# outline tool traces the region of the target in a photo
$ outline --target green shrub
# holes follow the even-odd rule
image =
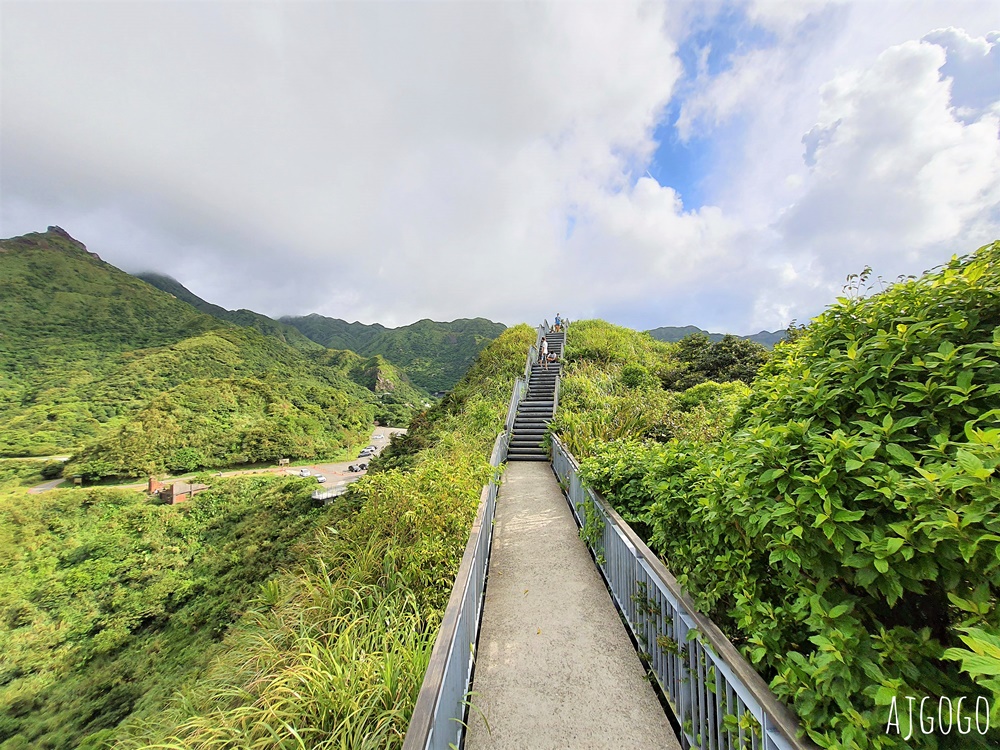
[[[941,660],[947,648],[960,648],[969,627],[997,632],[1000,585],[1000,489],[996,476],[1000,455],[1000,242],[920,278],[898,284],[871,298],[843,298],[790,342],[777,346],[736,419],[737,432],[705,445],[683,440],[642,449],[635,469],[622,469],[623,456],[612,447],[584,466],[590,481],[648,526],[650,542],[701,607],[716,620],[798,714],[810,737],[823,747],[905,748],[905,740],[885,732],[891,698],[975,695],[976,683],[953,662]],[[924,736],[925,747],[975,747],[976,736]],[[643,514],[641,492],[651,499]]]

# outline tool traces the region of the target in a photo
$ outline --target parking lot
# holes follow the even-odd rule
[[[339,494],[347,485],[365,475],[367,471],[355,472],[349,471],[349,466],[361,463],[367,464],[370,458],[360,458],[354,457],[347,461],[334,463],[320,463],[286,469],[285,473],[291,475],[300,475],[301,470],[308,470],[312,476],[320,475],[325,478],[325,482],[319,484],[318,491],[322,492],[333,491]],[[369,444],[375,447],[374,455],[379,455],[389,443],[392,435],[406,432],[405,428],[377,427],[372,432]]]

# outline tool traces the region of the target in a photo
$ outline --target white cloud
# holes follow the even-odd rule
[[[771,327],[818,312],[818,305],[832,301],[847,274],[870,264],[887,279],[924,270],[1000,236],[1000,173],[998,49],[985,4],[947,5],[924,3],[858,4],[791,9],[775,4],[762,15],[754,5],[747,12],[774,32],[775,44],[735,55],[725,73],[697,81],[677,123],[682,134],[704,139],[737,122],[742,143],[729,149],[710,183],[717,188],[710,196],[730,221],[744,228],[750,240],[747,284],[756,287],[750,316],[754,326]],[[816,23],[824,15],[831,23]]]
[[[128,267],[202,267],[220,277],[206,293],[222,304],[256,306],[264,312],[319,312],[390,323],[432,316],[541,314],[548,280],[522,273],[535,261],[549,262],[560,252],[563,214],[577,192],[617,191],[654,148],[651,133],[681,71],[658,5],[360,4],[296,4],[252,5],[152,3],[79,5],[5,4],[3,34],[3,191],[20,205],[18,221],[38,217],[35,226],[15,226],[12,204],[5,200],[4,227],[26,232],[52,223],[93,229],[91,248]],[[309,281],[283,309],[266,287],[276,273]],[[160,242],[137,246],[129,225],[141,225]]]
[[[713,190],[701,208],[689,211],[674,188],[644,177],[658,120],[678,89],[677,39],[729,7],[720,0],[699,20],[698,6],[657,2],[589,4],[432,3],[4,3],[0,59],[1,235],[61,225],[109,260],[131,270],[154,268],[176,275],[197,293],[218,304],[277,314],[312,312],[395,325],[426,317],[488,316],[511,323],[550,316],[556,307],[575,319],[598,314],[638,326],[690,323],[740,332],[779,327],[818,312],[846,274],[869,262],[886,276],[917,271],[995,236],[998,224],[996,48],[990,3],[789,3],[757,1],[745,6],[748,20],[768,30],[768,45],[737,49],[726,73],[711,77],[703,51],[698,78],[685,87],[677,127],[682,137],[706,142],[735,129],[739,140],[713,143],[721,158],[704,180]]]
[[[997,115],[985,112],[975,122],[961,122],[951,101],[951,82],[940,75],[947,58],[944,48],[925,42],[911,42],[888,49],[868,68],[841,74],[822,88],[819,123],[811,132],[818,135],[808,156],[815,163],[804,193],[779,222],[789,244],[809,247],[814,252],[856,262],[884,256],[887,247],[905,251],[911,258],[930,264],[942,248],[972,239],[968,231],[985,217],[1000,220],[1000,145]]]
[[[697,128],[713,129],[725,123],[738,114],[760,103],[763,93],[770,87],[776,84],[788,67],[787,55],[785,50],[771,48],[752,51],[735,59],[732,66],[722,73],[709,79],[706,86],[684,102],[676,124],[679,137],[685,142],[694,135]]]

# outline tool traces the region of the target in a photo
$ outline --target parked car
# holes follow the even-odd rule
[[[299,470],[299,474],[297,474],[301,477],[307,477],[311,475],[311,471],[307,468],[303,468]]]
[[[358,458],[364,458],[369,457],[373,455],[374,451],[371,451],[366,448],[360,452]]]
[[[353,464],[348,467],[349,472],[361,472],[367,469],[367,463],[359,463],[357,464]]]
[[[325,476],[320,474],[316,475],[316,477],[317,483],[324,483],[327,481]]]

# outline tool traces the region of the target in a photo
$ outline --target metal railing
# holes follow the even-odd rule
[[[447,750],[451,747],[460,747],[464,733],[468,692],[470,688],[485,592],[485,584],[491,547],[496,500],[499,488],[499,470],[482,491],[478,509],[421,687],[404,742],[403,750]],[[504,431],[496,439],[490,460],[491,465],[498,468],[506,461],[509,443],[518,407],[526,393],[526,385],[534,355],[529,351],[524,378],[517,378],[512,389]]]
[[[485,582],[491,546],[493,522],[498,486],[497,475],[482,490],[479,506],[434,646],[403,745],[404,750],[447,750],[451,747],[460,747],[464,732],[468,690],[471,679],[485,590]],[[508,437],[506,432],[497,436],[491,456],[491,464],[497,468],[506,458]]]
[[[706,750],[817,750],[810,741],[797,737],[798,723],[790,711],[776,699],[769,687],[711,620],[698,612],[668,569],[598,493],[581,485],[577,463],[556,435],[552,435],[552,466],[565,490],[575,521],[589,539],[598,566],[616,602],[681,726],[681,740],[684,747]]]
[[[512,431],[518,407],[524,396],[526,386],[526,382],[524,378],[518,377],[515,382],[508,408],[507,416],[505,424],[505,434],[509,437]]]

